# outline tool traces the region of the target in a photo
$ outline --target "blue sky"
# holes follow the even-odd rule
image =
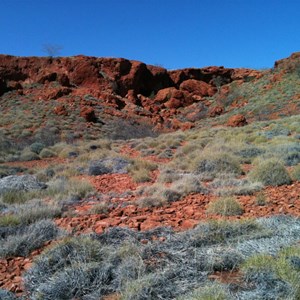
[[[289,56],[293,52],[300,51],[300,0],[83,0],[0,0],[0,53],[21,56],[44,56],[43,45],[48,44],[61,46],[60,56],[70,56],[80,54],[103,57],[121,57],[138,60],[151,64],[161,65],[169,69],[188,67],[201,67],[213,65],[229,67],[240,67],[259,68],[272,67],[275,60]]]

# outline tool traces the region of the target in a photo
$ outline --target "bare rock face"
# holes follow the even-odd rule
[[[172,127],[172,120],[181,119],[181,108],[186,108],[201,101],[202,118],[206,118],[205,111],[209,117],[209,101],[205,101],[205,97],[209,97],[215,94],[217,90],[221,92],[223,86],[235,80],[242,82],[249,77],[256,77],[260,75],[258,71],[243,69],[233,69],[221,67],[190,68],[179,70],[169,71],[162,67],[147,65],[141,62],[119,58],[99,58],[80,55],[72,57],[51,58],[45,57],[19,57],[0,55],[0,96],[10,91],[15,91],[16,95],[26,95],[34,101],[57,101],[54,112],[57,116],[67,116],[74,108],[80,111],[79,115],[89,123],[97,122],[96,116],[100,110],[107,115],[123,119],[133,119],[137,122],[145,124],[151,124],[160,130],[171,130],[178,127],[182,128],[178,124]],[[81,103],[86,96],[93,98],[93,103]],[[225,111],[220,110],[210,113],[214,115],[221,114]]]

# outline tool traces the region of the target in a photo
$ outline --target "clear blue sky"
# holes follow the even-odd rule
[[[200,67],[212,65],[231,67],[244,67],[257,68],[272,67],[275,60],[289,56],[293,52],[300,51],[300,0],[83,0],[0,0],[0,53],[21,56],[42,56],[46,55],[42,50],[43,44],[62,45],[61,56],[69,56],[81,54],[93,56],[120,57],[138,60],[151,64],[158,64],[170,69],[189,67]]]

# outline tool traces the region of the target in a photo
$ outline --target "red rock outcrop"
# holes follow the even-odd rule
[[[234,127],[239,127],[244,126],[248,124],[246,119],[244,115],[240,114],[236,115],[235,115],[231,117],[230,117],[227,123],[227,126]]]
[[[181,113],[180,109],[201,101],[201,107],[197,108],[202,112],[202,118],[210,103],[204,98],[214,95],[222,86],[235,80],[243,81],[250,77],[257,77],[261,74],[256,71],[245,69],[233,69],[221,67],[192,68],[170,71],[158,66],[150,66],[141,62],[118,58],[101,58],[81,56],[52,58],[46,57],[19,57],[0,55],[0,96],[9,91],[14,91],[19,95],[23,94],[34,99],[50,101],[58,100],[59,104],[54,111],[57,115],[65,116],[68,112],[62,107],[67,104],[70,109],[79,110],[79,114],[89,122],[95,122],[99,109],[112,116],[126,119],[131,118],[138,122],[150,122],[158,128],[171,130],[172,118],[176,119]],[[80,99],[84,99],[92,96],[92,103],[82,104]],[[218,115],[224,112],[219,110]],[[192,118],[192,122],[198,118]]]
[[[192,95],[205,96],[212,96],[216,93],[216,89],[207,83],[203,81],[192,79],[188,79],[180,84],[180,90],[186,91]]]

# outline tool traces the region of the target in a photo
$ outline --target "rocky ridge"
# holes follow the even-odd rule
[[[139,122],[144,122],[152,124],[158,129],[189,129],[197,119],[223,113],[223,111],[210,111],[210,102],[205,99],[212,96],[219,91],[220,87],[231,82],[235,81],[240,83],[251,78],[260,78],[261,72],[249,69],[238,69],[219,67],[191,68],[170,71],[158,66],[147,65],[141,62],[118,58],[101,58],[81,56],[51,58],[53,57],[19,57],[0,55],[0,96],[8,92],[18,95],[30,97],[38,101],[54,101],[58,104],[54,107],[53,112],[62,118],[68,116],[72,110],[79,107],[80,112],[78,116],[83,117],[87,122],[94,123],[101,121],[105,123],[105,115],[110,115],[127,119],[135,119]],[[87,94],[92,100],[86,99]]]

